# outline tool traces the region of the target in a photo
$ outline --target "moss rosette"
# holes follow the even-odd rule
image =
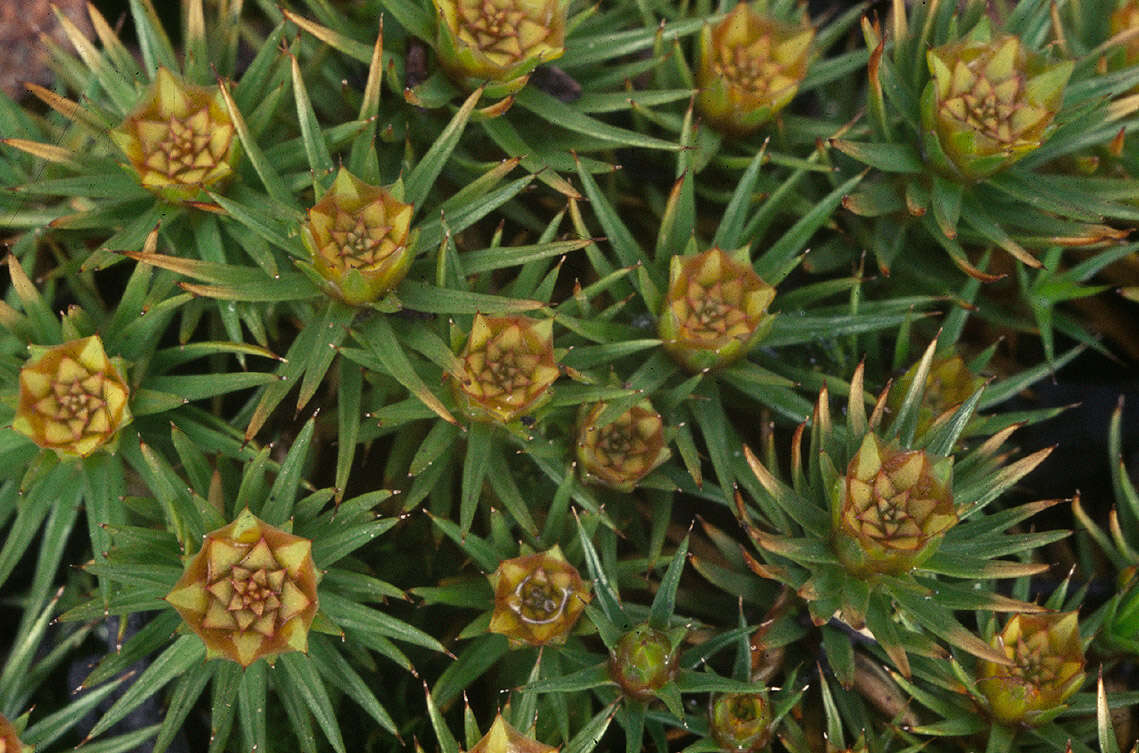
[[[499,713],[486,735],[481,738],[467,753],[556,753],[557,748],[542,743],[527,736],[508,723]]]
[[[770,702],[765,693],[727,693],[713,695],[709,705],[709,724],[711,734],[724,751],[731,753],[753,753],[763,749],[771,739],[774,717]]]
[[[696,103],[705,120],[718,130],[730,135],[743,136],[751,133],[770,120],[792,100],[807,72],[811,45],[816,31],[809,25],[788,25],[759,13],[745,2],[740,2],[724,19],[714,25],[706,24],[701,31],[696,79],[699,90]]]
[[[387,189],[364,182],[342,167],[329,190],[308,212],[307,222],[301,226],[301,238],[310,255],[312,265],[327,292],[351,305],[361,305],[375,301],[396,287],[405,277],[414,259],[415,232],[410,228],[414,209],[413,205],[405,203]]]
[[[774,319],[767,311],[775,296],[775,289],[762,280],[749,264],[736,259],[718,247],[689,257],[673,256],[670,263],[670,281],[658,321],[658,331],[666,351],[679,363],[692,373],[723,368],[739,360],[769,332]]]
[[[1085,677],[1085,658],[1079,632],[1077,612],[1064,613],[1016,614],[1010,618],[1002,632],[992,638],[991,645],[1006,656],[1013,664],[1007,666],[985,661],[979,664],[977,686],[986,709],[997,721],[1007,724],[1033,727],[1045,724],[1066,708],[1065,702],[1082,687]]]
[[[517,316],[490,317],[477,314],[467,341],[459,356],[462,372],[449,378],[453,393],[464,414],[471,420],[490,423],[509,424],[536,410],[551,399],[551,386],[561,374],[554,357],[553,319],[537,320]]]
[[[205,536],[202,547],[190,560],[182,577],[165,598],[180,614],[188,627],[202,639],[207,649],[207,658],[225,658],[247,667],[262,657],[271,660],[280,654],[295,651],[306,652],[308,633],[318,609],[317,584],[319,579],[311,554],[312,542],[267,524],[245,508],[232,523]]]
[[[865,435],[844,476],[838,479],[832,501],[833,544],[836,555],[848,572],[861,576],[876,574],[900,575],[911,571],[933,555],[944,535],[957,521],[952,492],[952,459],[933,455],[922,450],[904,450],[871,432]]]
[[[20,740],[15,728],[11,722],[1,714],[0,717],[0,753],[32,753],[34,747],[23,744]]]
[[[234,138],[235,130],[219,88],[187,85],[167,69],[160,67],[152,84],[143,95],[140,104],[119,126],[109,132],[110,137],[126,156],[144,188],[171,202],[181,202],[198,198],[202,191],[220,189],[231,177],[240,155],[239,142]]]
[[[931,78],[923,92],[920,105],[924,148],[928,162],[946,177],[959,182],[977,181],[1008,167],[1039,147],[1047,137],[1050,124],[1060,109],[1065,87],[1074,67],[1073,61],[1049,63],[1041,56],[1027,49],[1016,36],[1005,35],[992,40],[965,40],[930,49],[926,56]]]
[[[101,339],[96,335],[51,347],[29,345],[32,357],[20,371],[18,404],[12,428],[30,439],[42,448],[55,451],[61,458],[86,458],[100,448],[113,449],[119,430],[130,422],[129,389],[115,360],[107,357]]]
[[[480,86],[486,86],[485,94],[490,97],[505,97],[520,90],[537,66],[560,57],[564,52],[567,13],[559,0],[434,0],[437,13],[437,32],[435,49],[441,66],[454,81],[471,92]]]
[[[642,400],[607,424],[599,425],[598,420],[609,404],[599,403],[583,406],[580,412],[576,454],[584,480],[611,488],[621,492],[631,492],[645,477],[668,459],[672,453],[667,446],[663,420],[648,400]]]
[[[502,561],[494,573],[489,577],[494,593],[494,607],[488,632],[508,636],[511,647],[534,646],[564,643],[591,598],[589,585],[566,559],[556,544],[548,551]]]

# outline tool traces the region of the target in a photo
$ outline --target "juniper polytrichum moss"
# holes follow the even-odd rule
[[[947,0],[844,3],[791,0],[289,0],[124,0],[90,5],[84,20],[57,15],[61,36],[44,38],[55,82],[0,102],[0,222],[8,252],[0,327],[0,753],[175,751],[707,752],[1115,752],[1134,749],[1139,721],[1139,507],[1134,406],[1073,408],[1072,375],[1133,382],[1139,349],[1139,246],[1129,240],[1139,218],[1139,5],[1133,0]]]

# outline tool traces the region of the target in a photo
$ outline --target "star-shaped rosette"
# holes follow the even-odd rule
[[[330,294],[352,305],[359,305],[375,301],[398,285],[405,277],[415,256],[414,249],[417,234],[410,228],[414,207],[387,189],[366,183],[341,166],[331,187],[309,211],[307,221],[301,227],[301,238],[310,255],[315,281]]]
[[[62,458],[87,457],[103,446],[113,447],[118,431],[132,420],[128,404],[129,389],[123,377],[121,364],[107,357],[99,336],[90,336],[52,347],[28,346],[33,356],[20,371],[18,405],[12,427],[43,448],[53,450]]]
[[[789,25],[758,12],[746,2],[740,2],[723,20],[714,25],[705,25],[700,38],[699,57],[696,76],[699,93],[696,104],[705,119],[718,130],[736,136],[748,135],[770,120],[792,100],[807,72],[811,44],[816,31],[808,25]]]
[[[170,71],[160,66],[151,87],[143,94],[140,104],[118,127],[110,131],[110,137],[126,156],[143,187],[170,201],[177,202],[195,199],[203,190],[217,190],[231,177],[240,154],[239,143],[235,137],[235,128],[218,87],[203,87],[186,84]]]
[[[550,388],[560,373],[554,357],[552,319],[538,320],[517,316],[489,317],[477,313],[467,342],[459,356],[462,363],[462,374],[451,380],[452,390],[464,413],[473,420],[506,424],[515,421],[548,401],[551,395]]]
[[[208,658],[225,657],[246,667],[261,658],[274,659],[278,654],[294,651],[307,652],[308,633],[318,609],[317,583],[318,576],[311,554],[312,542],[266,524],[245,508],[232,523],[205,536],[202,547],[190,560],[182,577],[165,598],[180,614],[188,627],[201,637],[206,646]]]
[[[688,370],[694,372],[725,367],[741,359],[769,330],[775,318],[766,313],[775,296],[775,289],[762,280],[749,263],[736,258],[719,248],[712,248],[702,253],[687,257],[673,256],[670,263],[669,285],[658,322],[658,330],[667,352]]]
[[[492,97],[503,97],[515,92],[524,85],[535,67],[563,55],[566,29],[566,10],[558,0],[434,0],[438,16],[438,30],[435,48],[440,64],[452,79],[469,90],[491,83],[485,93]]]

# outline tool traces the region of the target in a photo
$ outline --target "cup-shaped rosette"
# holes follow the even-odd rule
[[[1018,37],[1006,35],[990,41],[965,40],[937,47],[926,52],[931,78],[922,95],[921,112],[925,153],[931,165],[952,180],[967,182],[982,179],[1012,164],[1040,146],[1047,136],[1051,123],[1061,106],[1064,90],[1075,64],[1070,61],[1049,63],[1041,56],[1026,49]]]
[[[169,201],[178,202],[197,198],[201,191],[219,189],[232,175],[240,153],[233,124],[217,86],[206,87],[187,85],[165,68],[159,68],[154,81],[135,110],[117,127],[110,132],[110,137],[124,153],[138,176],[142,186]]]
[[[486,735],[481,738],[467,753],[555,753],[558,749],[528,737],[508,723],[499,713]]]
[[[552,319],[538,320],[515,316],[489,317],[480,314],[475,316],[468,340],[460,355],[462,373],[451,378],[452,390],[463,412],[472,420],[507,424],[519,419],[547,402],[551,395],[550,388],[560,373],[554,358]]]
[[[9,720],[0,714],[0,753],[32,753],[32,746],[25,745],[20,741],[15,728]]]
[[[726,693],[712,696],[709,707],[709,724],[711,734],[724,750],[733,753],[750,753],[763,749],[771,739],[774,716],[770,702],[765,693]]]
[[[962,357],[955,355],[936,359],[931,364],[922,394],[922,401],[919,407],[915,434],[920,436],[926,433],[940,416],[957,408],[985,385],[986,380],[971,371]],[[886,407],[895,412],[900,408],[918,370],[921,362],[913,364],[898,381],[890,392]]]
[[[1066,613],[1016,614],[1009,619],[1003,631],[992,639],[992,646],[1006,656],[1013,664],[1005,666],[983,660],[979,665],[977,687],[990,714],[1001,723],[1034,726],[1046,723],[1064,709],[1066,700],[1079,690],[1085,678],[1085,659],[1079,633],[1077,612]]]
[[[580,412],[576,454],[585,480],[607,486],[618,491],[629,492],[653,470],[667,460],[671,453],[667,446],[663,420],[647,399],[636,404],[609,423],[599,425],[598,420],[607,407],[607,402],[584,406]]]
[[[106,355],[99,336],[91,336],[52,347],[28,346],[33,356],[20,371],[18,405],[12,427],[32,440],[42,448],[54,450],[60,457],[86,457],[101,447],[113,447],[119,430],[131,421],[128,403],[129,389],[123,378],[121,367]]]
[[[489,84],[498,84],[487,89],[488,95],[501,97],[515,92],[525,84],[529,75],[538,65],[560,57],[563,53],[566,28],[566,12],[560,0],[434,0],[437,13],[438,28],[435,48],[441,66],[455,82],[469,90]]]
[[[727,366],[743,357],[770,329],[773,319],[766,311],[775,297],[775,290],[758,276],[750,264],[734,259],[720,248],[713,248],[690,257],[673,256],[670,263],[670,281],[658,322],[658,331],[667,352],[688,370],[695,372]]]
[[[232,523],[205,536],[202,547],[189,561],[182,577],[165,598],[206,645],[208,658],[225,657],[246,667],[261,658],[272,659],[282,653],[307,650],[308,632],[318,609],[317,587],[318,577],[311,553],[312,542],[264,523],[245,508]]]
[[[569,632],[573,628],[591,597],[589,584],[583,581],[578,572],[565,558],[559,547],[555,546],[548,551],[502,561],[490,578],[494,593],[494,609],[488,631],[507,636],[512,647],[564,643]]]
[[[935,456],[923,450],[903,450],[893,443],[886,443],[872,432],[866,434],[845,475],[838,479],[832,498],[832,538],[835,554],[849,572],[857,575],[884,574],[901,575],[918,566],[935,552],[945,534],[957,521],[952,492],[952,458]]]
[[[414,207],[401,201],[386,189],[363,182],[342,166],[329,191],[309,210],[307,222],[301,226],[301,237],[311,257],[312,264],[328,292],[353,306],[375,301],[399,284],[406,275],[414,257],[415,234],[410,228]]]
[[[705,25],[701,33],[696,77],[699,92],[696,103],[705,120],[718,130],[733,135],[747,135],[766,123],[792,100],[807,72],[811,44],[815,34],[813,27],[788,25],[759,13],[745,2],[740,2],[728,16],[715,25]]]
[[[610,653],[609,668],[610,677],[621,687],[625,694],[639,701],[650,701],[659,690],[675,677],[679,667],[679,643],[683,638],[684,630],[671,634],[642,623],[623,635]]]

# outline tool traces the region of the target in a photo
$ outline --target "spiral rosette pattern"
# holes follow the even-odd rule
[[[61,457],[87,457],[101,447],[112,447],[119,430],[131,421],[131,415],[128,404],[129,390],[119,366],[106,355],[102,342],[98,336],[91,336],[52,347],[28,346],[33,356],[20,371],[18,405],[12,427],[43,448],[53,450]]]
[[[451,380],[452,390],[464,413],[472,420],[507,424],[533,411],[549,400],[551,393],[550,388],[560,373],[554,357],[552,319],[538,320],[515,316],[489,317],[477,314],[466,344],[459,356],[462,364],[462,373]]]
[[[373,302],[398,285],[404,278],[414,258],[414,233],[410,228],[414,207],[401,201],[385,188],[368,184],[341,167],[331,187],[309,211],[307,221],[301,228],[301,237],[310,255],[313,267],[324,281],[324,286],[329,293],[353,305]]]
[[[494,592],[494,609],[488,631],[507,636],[514,647],[564,643],[569,632],[573,628],[591,597],[589,584],[583,581],[578,572],[565,558],[559,547],[555,546],[548,551],[502,561],[490,579]]]
[[[109,136],[128,158],[143,187],[170,201],[176,202],[195,199],[203,190],[218,189],[232,176],[239,154],[234,125],[226,109],[219,88],[187,85],[165,68],[159,68],[154,81],[137,107]]]
[[[810,49],[816,31],[808,25],[795,26],[785,24],[758,12],[745,2],[740,2],[722,21],[713,25],[705,25],[701,34],[696,74],[699,91],[696,104],[705,119],[718,130],[733,135],[745,135],[754,131],[772,118],[792,100],[807,72]]]
[[[438,18],[436,49],[440,64],[456,82],[470,90],[488,83],[501,84],[492,93],[501,96],[517,91],[525,84],[531,71],[540,64],[558,58],[563,54],[566,28],[566,11],[558,0],[434,0]]]
[[[749,264],[735,259],[719,248],[713,248],[690,257],[673,256],[670,265],[670,280],[658,324],[658,330],[667,352],[688,370],[694,372],[725,367],[745,356],[770,328],[773,318],[766,313],[775,296],[775,289],[763,281]]]
[[[952,495],[952,459],[935,456],[922,450],[903,450],[893,443],[885,442],[872,432],[865,436],[845,475],[838,480],[832,505],[834,551],[848,571],[857,574],[903,574],[918,566],[935,552],[946,531],[958,522]]]
[[[1078,691],[1085,678],[1085,658],[1079,632],[1077,612],[1064,613],[1016,614],[1011,617],[1000,634],[991,639],[992,646],[1006,656],[1013,664],[1002,665],[987,661],[980,662],[977,687],[990,714],[1001,723],[1034,726],[1046,723],[1066,708],[1065,701]]]
[[[1050,64],[1041,56],[1026,49],[1018,37],[1006,35],[991,41],[966,40],[937,47],[928,51],[926,60],[932,77],[922,94],[921,109],[925,152],[932,165],[945,176],[961,182],[976,181],[1004,169],[1040,146],[1046,138],[1051,123],[1061,106],[1064,90],[1075,64],[1071,60]]]
[[[317,574],[311,554],[312,542],[264,523],[246,508],[232,523],[205,536],[202,547],[189,561],[182,577],[165,598],[180,614],[189,628],[202,638],[209,658],[225,657],[246,667],[261,658],[272,659],[279,654],[292,651],[306,651],[308,632],[318,609]]]
[[[636,404],[609,423],[602,424],[598,421],[608,404],[599,403],[583,407],[580,415],[576,453],[584,479],[624,492],[630,492],[653,470],[663,463],[672,454],[667,446],[663,420],[647,399]]]

